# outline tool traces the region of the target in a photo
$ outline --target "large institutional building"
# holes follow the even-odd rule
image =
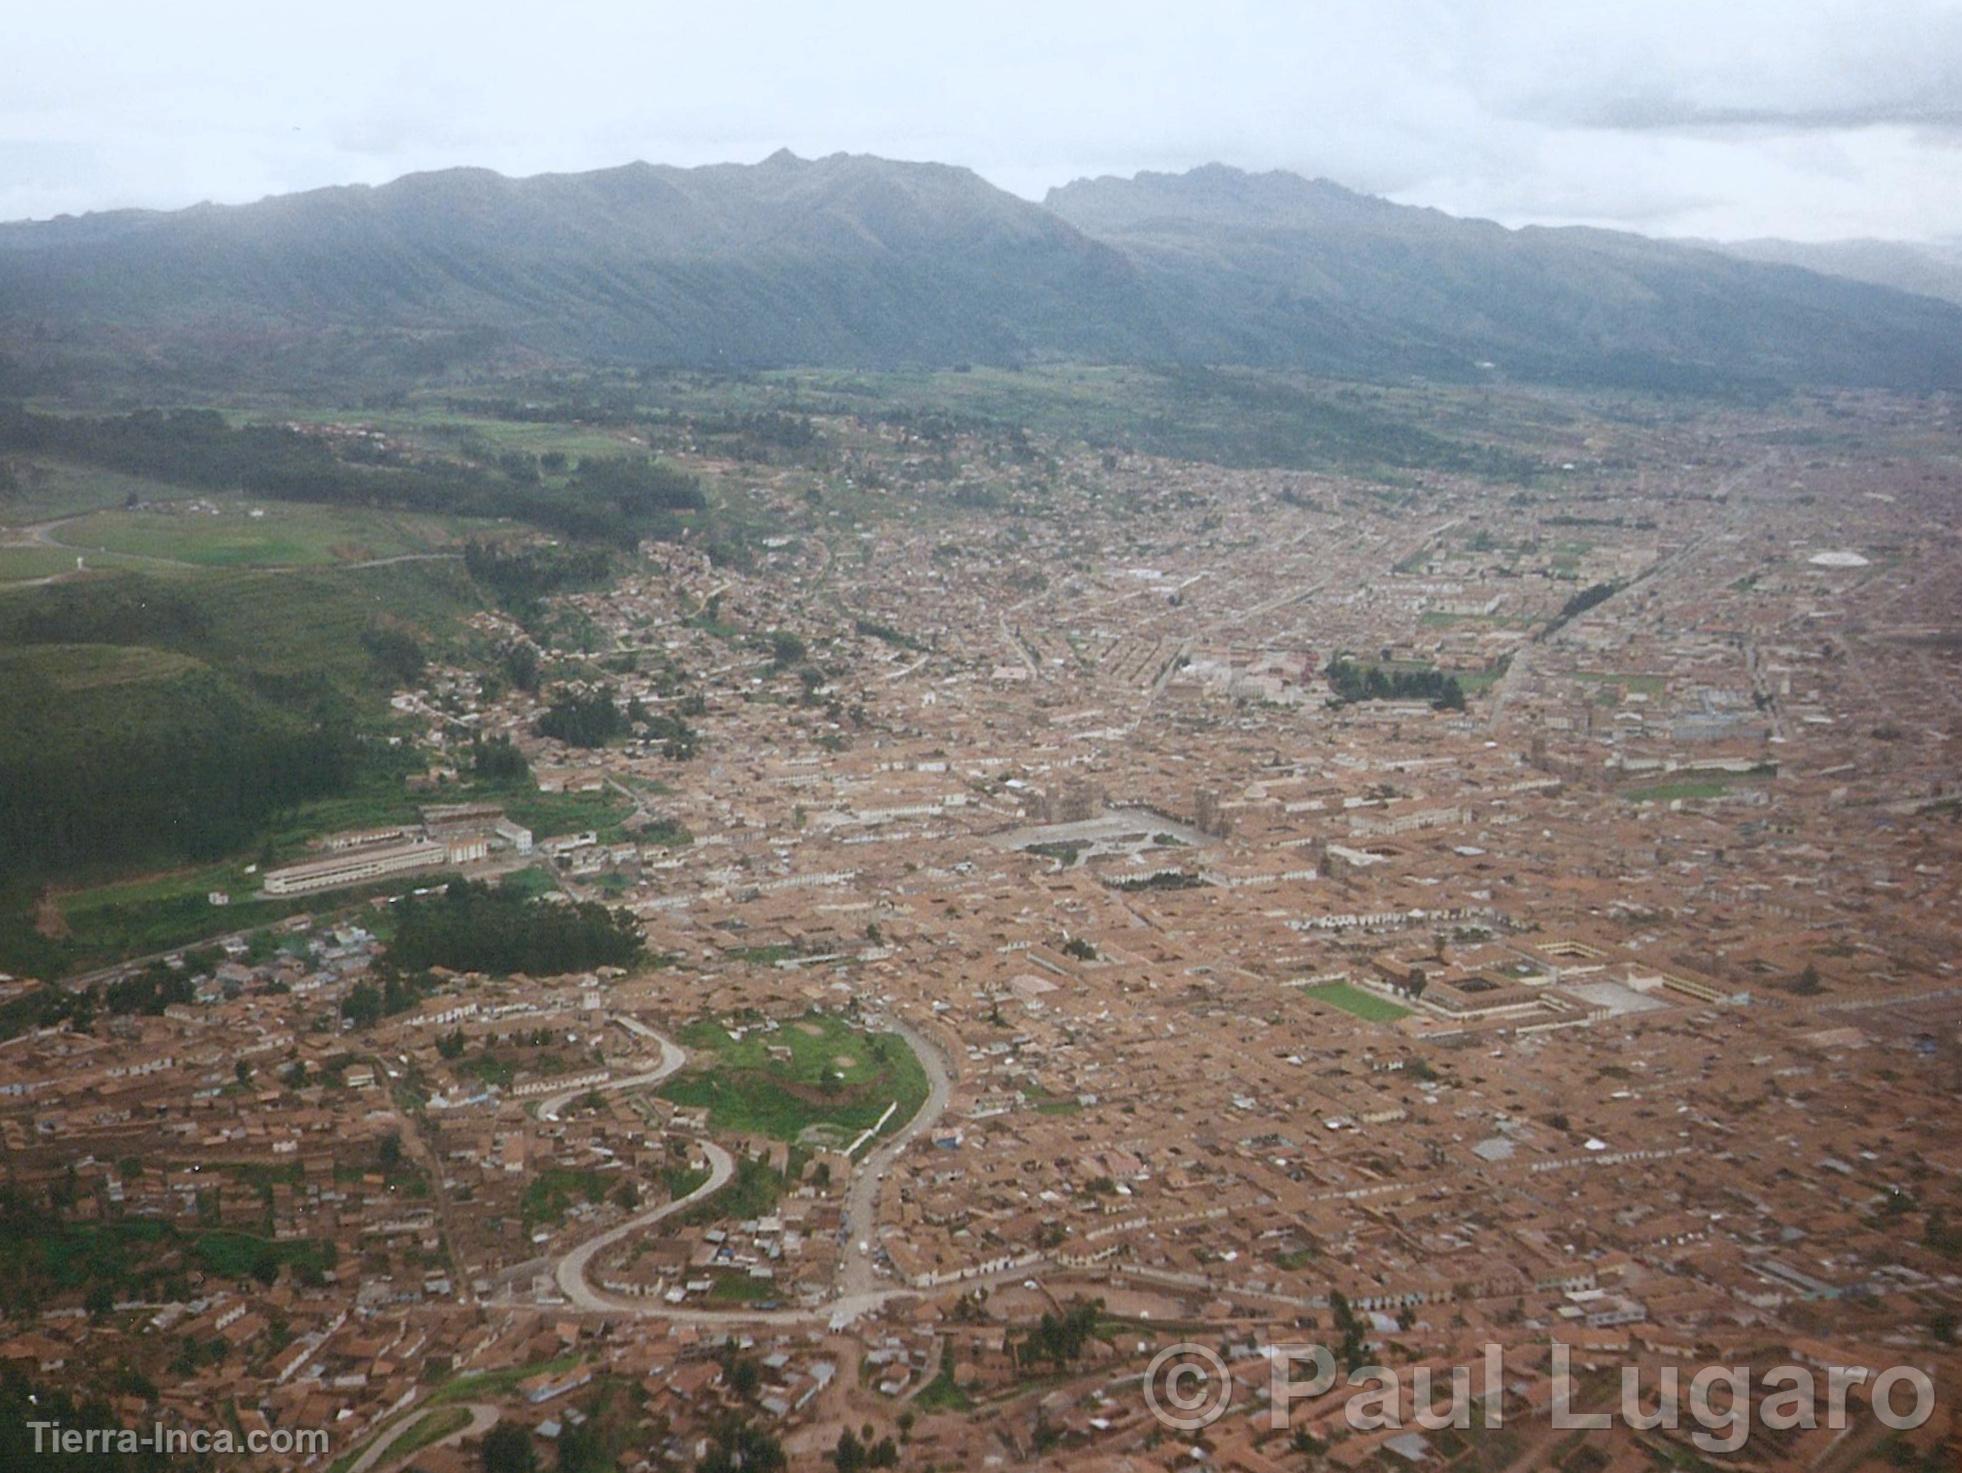
[[[358,831],[328,837],[324,856],[266,872],[264,890],[269,897],[305,894],[364,884],[391,876],[472,863],[486,858],[493,842],[522,854],[531,851],[531,831],[506,819],[501,809],[491,805],[453,805],[423,809],[421,826]]]

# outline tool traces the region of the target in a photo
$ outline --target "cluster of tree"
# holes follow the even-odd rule
[[[24,1032],[66,1025],[83,1032],[91,1028],[98,1001],[95,991],[88,989],[75,989],[47,983],[0,1003],[0,1040],[15,1038]]]
[[[474,776],[487,783],[504,784],[524,783],[529,781],[531,772],[528,761],[509,736],[500,734],[485,740],[480,736],[472,742],[471,766]]]
[[[653,711],[636,696],[628,704],[627,719],[647,740],[660,742],[664,756],[671,760],[680,761],[691,759],[699,749],[700,735],[678,715]],[[681,702],[681,711],[697,714],[706,706],[698,694]]]
[[[32,600],[11,600],[0,613],[0,644],[143,644],[176,646],[193,644],[211,636],[211,621],[205,609],[177,583],[144,574],[125,574],[114,578],[55,584],[40,589]]]
[[[1942,1208],[1937,1208],[1929,1212],[1924,1224],[1924,1242],[1926,1246],[1946,1256],[1955,1257],[1962,1256],[1962,1229],[1953,1225]]]
[[[712,1431],[708,1449],[695,1465],[699,1473],[781,1473],[789,1464],[779,1439],[744,1415],[732,1412],[720,1420]]]
[[[1428,700],[1436,709],[1465,710],[1465,694],[1456,677],[1434,669],[1414,670],[1388,670],[1376,665],[1363,666],[1345,658],[1332,661],[1325,673],[1340,702],[1349,703],[1382,700]]]
[[[602,966],[630,966],[642,955],[642,936],[632,913],[593,902],[562,904],[529,899],[520,889],[460,880],[451,882],[442,894],[426,897],[406,896],[399,904],[391,955],[396,966],[413,972],[433,967],[504,974],[515,972],[550,975]]]
[[[369,1027],[382,1018],[408,1011],[436,988],[436,979],[426,973],[412,974],[393,969],[382,972],[380,987],[369,981],[358,983],[341,1002],[341,1017],[357,1028]]]
[[[377,622],[364,629],[360,636],[361,644],[393,686],[404,687],[413,685],[419,680],[428,660],[421,643],[412,632],[398,624]]]
[[[500,648],[498,657],[500,673],[516,688],[529,692],[535,692],[540,684],[541,664],[537,647],[526,640],[515,639]]]
[[[590,499],[597,498],[617,508],[621,515],[639,524],[676,512],[705,510],[707,502],[698,479],[674,467],[644,456],[582,457],[572,479],[572,489]]]
[[[28,1378],[19,1358],[0,1365],[0,1468],[25,1469],[51,1462],[74,1473],[184,1473],[216,1466],[218,1459],[210,1454],[188,1457],[166,1446],[153,1446],[148,1423],[131,1433],[139,1450],[126,1452],[111,1445],[115,1439],[102,1439],[86,1450],[55,1455],[44,1442],[46,1426],[38,1430],[34,1424],[58,1423],[62,1428],[119,1429],[125,1425],[110,1403],[110,1394],[137,1395],[154,1402],[156,1389],[132,1373],[116,1378],[122,1385],[107,1382],[80,1400],[66,1387],[36,1383]]]
[[[766,638],[771,654],[773,667],[779,670],[786,669],[804,659],[807,652],[806,642],[793,631],[778,629],[769,632]]]
[[[1102,1299],[1088,1300],[1078,1298],[1060,1315],[1046,1311],[1038,1323],[1015,1348],[1014,1355],[1017,1365],[1026,1370],[1046,1364],[1060,1371],[1076,1360],[1093,1336],[1104,1307]]]
[[[643,457],[582,461],[572,483],[564,487],[515,480],[485,468],[457,463],[352,464],[324,440],[282,426],[231,425],[214,410],[139,411],[125,416],[53,416],[0,404],[0,451],[53,455],[206,490],[242,490],[274,499],[408,509],[517,520],[581,540],[631,547],[643,537],[672,537],[681,527],[673,513],[704,508],[706,501],[693,478]]]
[[[860,635],[881,640],[896,647],[918,652],[928,648],[925,644],[888,623],[860,616],[855,619],[855,629]]]
[[[873,1429],[867,1426],[862,1435],[847,1427],[841,1434],[832,1454],[832,1462],[839,1473],[861,1473],[867,1469],[897,1468],[899,1461],[899,1451],[894,1439],[888,1435],[873,1442],[870,1437]]]
[[[1340,1353],[1345,1369],[1352,1373],[1368,1362],[1364,1327],[1346,1297],[1338,1290],[1332,1290],[1329,1297],[1334,1326],[1342,1336]]]
[[[5,683],[6,722],[0,722],[0,870],[16,875],[56,874],[93,863],[119,864],[163,856],[213,860],[262,836],[269,816],[290,805],[344,789],[358,765],[359,747],[348,715],[323,703],[310,718],[275,707],[215,670],[198,669],[164,680],[87,692],[65,689],[16,664]]]
[[[562,741],[571,746],[590,748],[600,747],[630,731],[629,717],[616,703],[614,691],[610,686],[562,687],[555,693],[550,707],[536,725],[540,735]]]
[[[512,546],[473,538],[465,544],[464,563],[472,578],[494,592],[505,604],[528,604],[566,589],[590,586],[605,579],[611,571],[614,557],[602,547],[560,545],[540,546]]]
[[[1188,889],[1201,887],[1208,884],[1202,876],[1191,871],[1171,870],[1161,870],[1145,876],[1136,876],[1108,881],[1110,888],[1127,892]]]
[[[712,443],[714,453],[745,462],[811,464],[822,439],[809,416],[778,411],[697,415],[686,419],[685,429],[694,440]]]
[[[480,1462],[485,1473],[535,1473],[537,1463],[531,1431],[522,1423],[500,1420],[486,1434],[479,1450]]]
[[[1575,618],[1605,601],[1619,591],[1621,585],[1613,583],[1598,583],[1586,587],[1569,598],[1555,617],[1541,633],[1542,638],[1553,633]]]
[[[104,1001],[110,1013],[160,1016],[170,1005],[190,1003],[194,996],[194,987],[189,966],[180,971],[159,960],[140,971],[117,979],[108,984],[104,992]]]

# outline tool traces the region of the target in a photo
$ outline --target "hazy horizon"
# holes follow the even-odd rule
[[[509,175],[584,171],[639,159],[682,166],[761,159],[782,146],[808,158],[838,151],[961,164],[1024,199],[1079,177],[1182,170],[1208,162],[1327,178],[1369,194],[1508,224],[1591,225],[1666,237],[1933,240],[1962,237],[1962,191],[1954,187],[1962,124],[1962,2],[1739,4],[1717,12],[1673,0],[1626,12],[1582,12],[1545,0],[1289,6],[1243,2],[1196,15],[1168,5],[1004,6],[932,17],[880,0],[837,18],[759,2],[702,12],[590,2],[556,10],[437,3],[409,10],[358,1],[331,14],[293,16],[216,2],[159,12],[119,2],[93,6],[93,25],[49,11],[17,19],[10,96],[0,107],[0,220],[228,202],[454,167],[484,167]]]

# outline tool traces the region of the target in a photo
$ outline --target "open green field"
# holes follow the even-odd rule
[[[598,426],[506,419],[454,410],[440,403],[379,410],[341,409],[315,405],[277,416],[281,422],[358,424],[421,443],[433,450],[454,451],[473,439],[500,449],[540,455],[555,451],[575,458],[582,455],[614,456],[636,448],[620,434]]]
[[[592,829],[606,842],[620,837],[622,820],[632,813],[631,800],[609,788],[596,793],[546,793],[529,786],[491,784],[465,781],[419,794],[407,791],[399,774],[379,771],[347,793],[304,803],[281,815],[269,830],[276,863],[292,862],[307,855],[311,841],[326,833],[416,822],[422,805],[484,802],[501,804],[513,821],[528,827],[538,840]]]
[[[1311,1000],[1332,1006],[1366,1021],[1375,1022],[1393,1022],[1409,1015],[1410,1010],[1346,982],[1336,982],[1303,989],[1303,995]]]
[[[184,495],[182,489],[151,479],[102,468],[37,458],[17,469],[15,490],[0,500],[0,526],[21,526],[123,505],[130,500],[168,499]]]
[[[709,1108],[711,1127],[797,1142],[808,1130],[816,1137],[848,1138],[872,1126],[895,1100],[899,1103],[885,1129],[897,1129],[915,1114],[928,1096],[928,1081],[912,1050],[898,1034],[866,1034],[829,1015],[813,1013],[772,1030],[750,1029],[738,1040],[716,1022],[699,1022],[682,1031],[679,1039],[702,1061],[665,1085],[660,1093],[679,1105]]]
[[[256,931],[294,915],[329,913],[360,906],[369,898],[413,885],[438,884],[450,876],[441,872],[403,877],[392,883],[313,895],[253,900],[259,880],[245,872],[246,860],[236,859],[70,890],[55,890],[52,899],[67,932],[57,938],[43,938],[33,930],[27,897],[7,896],[0,914],[0,969],[31,975],[62,976],[126,958],[146,956],[207,942],[222,936]],[[214,907],[207,898],[212,890],[228,894],[233,903]],[[366,917],[362,923],[375,930],[384,917]]]
[[[612,385],[645,413],[714,414],[768,411],[877,418],[890,411],[938,413],[982,427],[1021,428],[1082,441],[1229,464],[1344,468],[1367,473],[1450,467],[1509,481],[1534,478],[1545,468],[1536,444],[1548,431],[1538,407],[1522,401],[1504,424],[1496,424],[1487,403],[1470,390],[1448,386],[1364,386],[1281,372],[1152,368],[1058,362],[1018,369],[979,366],[958,370],[783,370],[729,377],[679,371]],[[593,428],[506,423],[430,407],[346,416],[382,427],[453,435],[456,426],[512,448],[573,448],[563,436],[598,433],[613,454],[624,443]]]
[[[714,1282],[707,1297],[710,1304],[727,1305],[752,1304],[776,1298],[780,1295],[780,1287],[774,1280],[753,1277],[745,1272],[720,1271],[714,1275]]]
[[[432,1408],[454,1403],[481,1400],[496,1400],[507,1395],[522,1382],[540,1374],[560,1375],[580,1364],[583,1358],[579,1353],[569,1353],[552,1359],[526,1365],[462,1373],[448,1380],[432,1394],[425,1405]]]
[[[331,912],[357,906],[370,896],[441,882],[442,875],[405,876],[391,883],[303,896],[255,899],[263,879],[247,869],[263,857],[257,848],[215,862],[166,868],[147,874],[92,883],[86,878],[57,887],[51,898],[67,934],[49,940],[33,933],[27,895],[0,892],[0,969],[31,975],[63,975],[124,957],[149,955],[267,926],[295,914]],[[292,863],[310,853],[311,842],[323,833],[412,821],[424,802],[497,801],[541,838],[593,828],[612,836],[631,805],[619,794],[562,795],[467,785],[431,794],[409,794],[396,779],[383,776],[348,795],[302,804],[275,819],[266,838],[276,863]],[[552,884],[542,869],[522,871],[519,883],[543,890]],[[214,891],[229,895],[231,904],[214,907],[207,898]],[[182,658],[156,652],[117,651],[132,658],[145,653],[165,660]],[[0,681],[10,655],[0,652]],[[38,650],[10,653],[31,658]],[[382,918],[365,919],[371,930]]]
[[[1650,674],[1586,671],[1576,671],[1573,678],[1587,683],[1618,687],[1624,691],[1654,696],[1663,692],[1666,683],[1662,676]]]
[[[1636,803],[1665,803],[1678,800],[1712,799],[1724,796],[1731,791],[1732,782],[1722,779],[1702,779],[1672,782],[1625,790],[1621,795],[1625,801]]]
[[[334,1245],[308,1239],[278,1241],[228,1229],[192,1230],[148,1218],[96,1224],[65,1223],[46,1215],[9,1211],[0,1238],[0,1290],[12,1291],[31,1284],[36,1293],[86,1290],[102,1285],[121,1298],[152,1291],[161,1280],[187,1269],[236,1280],[282,1267],[312,1273],[334,1265]]]
[[[63,693],[164,680],[198,668],[201,662],[183,653],[144,647],[106,644],[47,644],[0,650],[0,689],[8,679],[43,679]]]
[[[52,527],[47,534],[65,548],[212,567],[301,566],[361,562],[450,551],[469,535],[496,535],[508,530],[493,522],[431,516],[389,510],[325,506],[294,502],[212,498],[197,502],[177,501],[172,510],[104,510]],[[217,510],[192,510],[194,504]]]
[[[0,547],[0,585],[25,582],[64,575],[81,575],[128,564],[127,560],[111,554],[84,554],[45,544],[8,544]],[[78,555],[84,566],[78,570]]]
[[[577,1201],[595,1204],[603,1200],[611,1189],[628,1179],[622,1175],[549,1166],[528,1179],[522,1201],[522,1218],[527,1231],[541,1225],[556,1225]]]
[[[458,633],[460,616],[481,605],[482,597],[458,562],[434,561],[363,567],[306,566],[280,570],[243,567],[180,567],[162,564],[44,587],[0,591],[0,646],[93,643],[185,650],[209,664],[278,676],[324,677],[374,687],[377,674],[360,636],[384,615],[431,647]],[[160,601],[167,606],[168,620],[157,616]]]

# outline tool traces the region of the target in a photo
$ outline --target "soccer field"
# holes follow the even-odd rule
[[[1408,1009],[1345,982],[1337,982],[1304,989],[1304,995],[1314,1000],[1326,1003],[1367,1021],[1392,1022],[1409,1014]]]

